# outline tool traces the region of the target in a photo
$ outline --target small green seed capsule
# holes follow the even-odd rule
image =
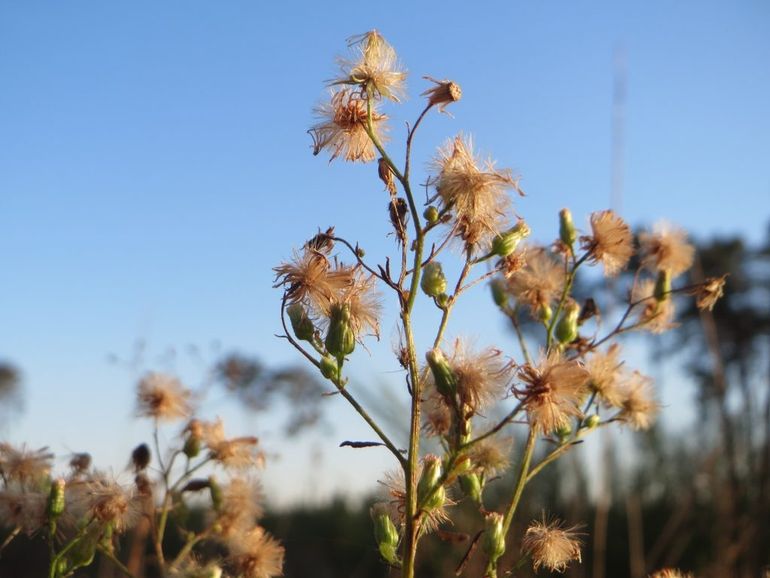
[[[671,276],[670,272],[666,270],[661,270],[658,274],[654,290],[654,298],[660,303],[665,302],[669,297],[671,289]]]
[[[482,489],[481,480],[478,474],[474,473],[470,473],[459,477],[460,486],[464,494],[470,498],[474,503],[481,504]]]
[[[571,211],[565,207],[559,212],[560,224],[559,232],[560,236],[560,240],[568,247],[572,248],[577,238],[577,233],[573,221]]]
[[[547,323],[551,320],[553,313],[550,305],[546,304],[539,307],[538,312],[538,317],[541,322]]]
[[[426,353],[426,359],[433,375],[437,391],[446,397],[451,397],[455,395],[457,387],[457,377],[440,349],[434,348]]]
[[[421,288],[425,294],[431,297],[437,297],[445,293],[447,286],[447,281],[442,269],[441,262],[432,261],[423,268],[423,275],[421,281]]]
[[[594,429],[601,423],[601,419],[599,415],[593,414],[586,419],[584,423],[584,427],[590,430]]]
[[[220,510],[222,503],[223,496],[221,487],[213,476],[209,476],[209,490],[212,501],[213,508],[217,513]]]
[[[572,431],[572,427],[568,424],[562,424],[557,428],[555,432],[558,437],[562,440],[566,439],[567,437],[571,435]]]
[[[503,533],[503,515],[496,512],[490,512],[485,517],[485,525],[484,538],[482,543],[483,549],[489,558],[491,564],[496,562],[502,555],[505,551],[505,537]]]
[[[508,295],[506,292],[506,284],[503,279],[498,277],[493,279],[490,284],[490,287],[494,303],[499,307],[504,307],[508,302]]]
[[[417,488],[417,495],[418,501],[426,511],[433,510],[440,507],[444,504],[446,497],[445,488],[442,486],[434,491],[442,475],[442,466],[441,459],[437,456],[433,455],[429,455],[424,458],[422,471]]]
[[[351,325],[349,304],[336,304],[331,307],[328,332],[325,341],[327,351],[333,356],[340,359],[353,352],[355,345],[355,335]]]
[[[47,509],[48,518],[50,522],[55,522],[64,511],[65,507],[65,479],[59,478],[52,483],[48,498]]]
[[[560,343],[567,344],[575,340],[578,336],[578,321],[580,313],[580,307],[575,301],[570,301],[565,308],[561,318],[557,324],[556,329],[556,336]]]
[[[398,531],[389,514],[385,504],[380,503],[374,505],[370,511],[374,525],[374,533],[380,554],[389,564],[396,565],[399,563],[397,552],[399,538]]]
[[[426,208],[423,214],[423,216],[430,225],[438,221],[439,216],[439,212],[436,207],[431,205]]]
[[[286,309],[294,332],[298,339],[306,341],[312,341],[315,334],[315,328],[304,307],[299,303],[293,303]]]
[[[337,362],[333,357],[329,356],[323,356],[320,361],[320,369],[323,376],[328,379],[336,379],[338,376],[338,366]]]
[[[531,232],[530,228],[523,220],[519,220],[516,225],[507,231],[497,236],[493,239],[491,252],[496,255],[502,257],[506,257],[515,251],[520,241],[529,236]]]

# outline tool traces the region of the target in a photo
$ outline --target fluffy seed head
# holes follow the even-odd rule
[[[620,347],[616,342],[605,352],[594,351],[585,361],[585,367],[590,375],[590,386],[607,406],[620,407],[623,400],[623,393],[620,386],[622,361],[619,359]]]
[[[627,264],[633,253],[633,237],[629,226],[611,210],[592,213],[590,220],[593,235],[581,237],[583,248],[589,252],[591,262],[600,263],[604,266],[604,274],[609,277],[617,275]]]
[[[707,279],[689,292],[696,297],[696,305],[698,309],[712,311],[716,303],[724,295],[724,287],[728,274],[718,277],[713,277]]]
[[[570,418],[583,415],[579,406],[586,393],[586,387],[589,377],[588,371],[575,360],[562,360],[561,355],[555,352],[542,359],[538,365],[525,364],[519,368],[517,376],[525,385],[525,389],[513,389],[516,396],[524,402],[531,427],[544,434],[548,435],[570,425]]]
[[[533,316],[537,316],[541,309],[547,308],[561,295],[565,281],[564,268],[551,255],[545,248],[532,246],[523,249],[514,253],[511,257],[515,256],[524,263],[508,276],[508,286],[511,292],[518,301],[529,306]]]
[[[673,279],[690,268],[692,264],[694,255],[694,247],[687,242],[687,235],[685,231],[662,222],[653,226],[653,233],[640,233],[640,243],[642,255],[642,264],[649,269],[656,271],[667,271]]]
[[[649,578],[694,578],[693,574],[670,568],[666,568],[657,571],[650,575]]]
[[[372,30],[349,39],[349,45],[354,53],[354,59],[339,59],[341,78],[330,81],[332,85],[347,85],[360,87],[357,93],[361,98],[366,98],[370,95],[376,98],[385,98],[399,102],[405,91],[405,80],[407,75],[400,64],[395,50],[376,30]]]
[[[471,141],[458,135],[441,149],[432,165],[438,176],[431,180],[444,207],[452,207],[453,224],[456,228],[456,235],[464,241],[467,247],[473,247],[479,244],[490,245],[492,239],[504,229],[507,223],[506,212],[510,204],[506,189],[513,189],[521,194],[518,182],[512,175],[511,170],[495,171],[493,160],[487,160],[482,164],[474,155]]]
[[[653,382],[651,378],[635,371],[627,375],[622,391],[623,399],[621,408],[620,418],[629,424],[633,429],[640,430],[649,429],[661,407],[654,396]]]
[[[580,541],[575,527],[566,528],[557,520],[548,521],[544,519],[540,521],[533,521],[526,531],[522,543],[522,551],[531,557],[533,564],[533,569],[537,572],[539,568],[543,567],[551,571],[563,572],[571,561],[581,562]]]
[[[638,303],[637,307],[639,311],[638,322],[642,324],[641,328],[656,334],[662,333],[678,326],[674,321],[675,308],[671,297],[659,302],[655,297],[656,281],[651,279],[643,279],[634,285],[631,298],[633,302]]]
[[[137,411],[138,415],[166,421],[189,417],[192,412],[191,400],[192,392],[185,388],[177,378],[166,374],[152,372],[147,374],[139,381],[137,395]]]
[[[434,83],[434,86],[423,92],[421,96],[427,96],[429,106],[438,106],[440,112],[445,112],[446,106],[461,99],[462,95],[461,87],[453,81],[445,80],[437,80],[429,76],[425,76],[424,78]]]
[[[230,553],[229,559],[238,575],[244,578],[271,578],[281,575],[283,570],[284,550],[283,546],[261,527],[255,527],[247,532],[241,533],[232,537],[228,542]]]
[[[258,447],[258,438],[250,436],[237,437],[229,439],[225,437],[224,428],[222,420],[218,419],[214,422],[201,424],[203,429],[203,439],[210,452],[211,457],[226,468],[243,469],[254,467],[263,467],[265,458],[263,453]]]
[[[313,141],[313,154],[317,155],[323,150],[330,152],[330,161],[340,156],[346,161],[352,162],[356,161],[369,162],[376,158],[376,148],[367,131],[367,103],[356,94],[344,89],[332,93],[330,102],[319,105],[314,112],[319,121],[308,131]],[[387,116],[374,110],[374,103],[370,103],[372,109],[372,131],[382,143],[385,139]]]
[[[259,485],[242,478],[234,478],[222,490],[222,496],[217,513],[216,522],[220,530],[220,534],[226,537],[248,530],[262,514],[261,499],[261,490]]]
[[[25,445],[18,449],[3,441],[0,445],[0,474],[8,481],[16,481],[24,485],[37,483],[48,476],[51,470],[51,465],[54,455],[45,447],[35,450],[28,450]]]

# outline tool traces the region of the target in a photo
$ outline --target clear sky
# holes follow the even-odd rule
[[[770,215],[770,4],[763,0],[605,1],[388,2],[351,5],[315,2],[207,1],[59,2],[3,0],[0,7],[0,354],[23,369],[27,411],[0,427],[0,436],[57,450],[91,450],[100,463],[122,469],[129,448],[145,438],[146,428],[132,419],[134,374],[106,361],[109,353],[128,358],[137,339],[146,340],[150,354],[144,367],[179,370],[190,382],[201,375],[193,363],[161,361],[169,347],[182,352],[188,344],[254,353],[273,365],[299,361],[297,354],[277,338],[279,292],[272,288],[272,268],[319,228],[331,225],[378,257],[394,247],[387,234],[384,194],[371,166],[353,166],[312,156],[307,128],[347,37],[375,27],[395,46],[410,73],[410,101],[390,109],[392,144],[399,158],[404,124],[419,112],[425,74],[457,81],[465,98],[451,108],[454,118],[435,114],[426,121],[414,147],[418,179],[436,145],[460,131],[471,134],[480,149],[520,174],[528,196],[516,205],[542,242],[555,237],[557,210],[569,205],[581,225],[589,212],[609,206],[613,55],[624,53],[626,82],[623,216],[633,224],[648,224],[664,216],[700,237],[741,233],[755,240],[763,238]],[[328,441],[309,435],[293,446],[280,441],[277,416],[256,420],[222,399],[211,409],[231,421],[232,432],[256,432],[281,458],[267,473],[268,489],[283,486],[282,498],[313,498],[343,484],[336,440],[368,436],[341,401],[327,399],[336,428]],[[392,386],[392,319],[386,320],[381,352],[359,353],[353,371],[378,387]],[[344,475],[345,484],[372,479],[384,456],[356,454],[361,467]],[[484,343],[508,338],[490,308],[488,323],[470,329]],[[459,310],[453,334],[477,317],[485,297]],[[325,448],[319,474],[302,468],[315,447]]]

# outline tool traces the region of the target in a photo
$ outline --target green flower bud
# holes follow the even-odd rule
[[[590,430],[594,429],[601,423],[601,419],[599,415],[593,414],[586,419],[584,423],[584,427]]]
[[[491,512],[485,515],[485,528],[482,546],[484,551],[489,558],[491,564],[494,564],[502,555],[505,551],[505,537],[503,533],[503,515],[496,512]]]
[[[482,488],[481,480],[478,474],[474,473],[470,473],[459,477],[460,486],[464,494],[477,504],[481,504]]]
[[[490,283],[490,287],[494,303],[499,307],[504,307],[508,302],[508,295],[506,291],[506,283],[502,278],[496,277]]]
[[[557,428],[555,432],[558,437],[562,440],[566,439],[572,432],[572,427],[568,424],[563,424]]]
[[[213,509],[218,513],[220,509],[222,504],[223,495],[221,487],[213,476],[209,476],[209,490],[212,501]]]
[[[327,351],[336,358],[340,359],[353,352],[355,345],[355,335],[351,326],[350,311],[349,305],[345,304],[336,304],[331,307],[328,332],[325,341]]]
[[[541,322],[547,323],[551,320],[553,313],[550,305],[546,304],[541,306],[538,310],[538,317]]]
[[[390,564],[395,565],[399,564],[397,550],[399,539],[398,531],[387,511],[387,506],[384,504],[375,504],[370,511],[374,524],[374,533],[378,548],[382,558]]]
[[[654,296],[658,303],[664,302],[669,299],[671,288],[671,275],[669,271],[665,270],[661,270],[658,274],[654,290]]]
[[[491,251],[493,254],[502,257],[506,257],[515,251],[520,241],[529,236],[531,230],[523,220],[519,220],[515,226],[503,233],[498,235],[493,239]]]
[[[451,398],[455,395],[457,386],[457,377],[440,349],[434,348],[426,353],[426,359],[433,375],[437,391],[444,396]]]
[[[54,480],[51,486],[48,498],[47,507],[47,512],[48,518],[51,523],[55,522],[65,509],[65,480],[61,478]]]
[[[431,205],[426,208],[423,214],[423,216],[430,225],[438,221],[439,216],[439,212],[436,207]]]
[[[191,420],[186,429],[187,436],[183,448],[183,452],[188,458],[193,459],[199,455],[201,448],[201,443],[203,435],[203,427],[200,421],[196,419]]]
[[[575,301],[570,301],[565,308],[561,318],[557,324],[556,329],[556,336],[560,343],[567,344],[575,340],[578,336],[578,320],[580,313],[580,307]]]
[[[423,275],[421,279],[421,287],[424,293],[431,297],[438,297],[446,292],[447,285],[447,281],[439,262],[433,261],[423,267]]]
[[[440,458],[434,455],[429,455],[424,458],[422,471],[417,488],[417,495],[418,503],[422,504],[423,510],[430,511],[440,507],[444,504],[446,497],[445,487],[441,486],[435,491],[434,490],[439,482],[442,474],[442,466]]]
[[[559,232],[561,241],[568,247],[572,248],[577,238],[577,233],[573,221],[571,212],[569,209],[565,208],[559,212],[560,225]]]
[[[298,303],[293,303],[286,309],[295,335],[298,339],[306,341],[312,341],[315,334],[315,327],[302,304]]]
[[[326,378],[332,380],[338,378],[338,364],[336,360],[332,357],[327,355],[322,357],[320,361],[320,368],[322,375]]]

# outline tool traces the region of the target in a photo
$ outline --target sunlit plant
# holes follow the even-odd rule
[[[491,578],[528,564],[535,570],[562,571],[582,557],[580,532],[549,516],[532,521],[521,536],[511,539],[512,524],[526,487],[549,464],[572,449],[590,433],[613,424],[639,429],[649,428],[660,408],[650,378],[625,364],[618,338],[634,329],[659,333],[675,326],[674,299],[677,294],[695,295],[700,308],[711,308],[722,292],[724,278],[710,279],[701,284],[673,286],[692,263],[694,251],[681,230],[662,226],[636,239],[627,223],[610,209],[590,214],[587,228],[581,236],[568,208],[559,212],[557,240],[549,247],[527,242],[531,232],[525,220],[513,216],[511,193],[523,194],[516,175],[475,152],[472,138],[458,134],[439,147],[425,181],[430,191],[423,203],[415,194],[411,155],[414,136],[431,111],[443,112],[463,97],[457,82],[428,78],[424,108],[405,133],[405,159],[398,163],[386,147],[389,118],[383,107],[401,102],[407,77],[392,46],[375,30],[350,39],[351,56],[339,59],[340,74],[329,83],[330,99],[316,108],[318,121],[310,130],[314,152],[350,162],[377,162],[372,177],[380,180],[389,200],[388,215],[396,241],[396,254],[384,263],[370,264],[359,244],[336,234],[334,227],[317,233],[275,269],[277,286],[283,288],[281,314],[286,338],[336,389],[378,436],[380,442],[355,444],[359,447],[382,445],[389,451],[397,470],[386,475],[389,499],[372,507],[374,534],[381,558],[407,578],[413,577],[421,537],[451,522],[453,500],[463,497],[478,505],[478,536],[467,552],[458,554],[459,569],[473,552],[483,553],[485,575]],[[345,374],[346,361],[368,337],[380,337],[381,300],[389,297],[398,305],[400,342],[395,355],[405,374],[405,388],[410,400],[408,447],[402,450],[357,399],[356,387]],[[449,342],[445,335],[453,309],[462,295],[484,281],[490,284],[495,305],[510,321],[518,340],[518,351],[510,352],[498,347],[476,350],[464,338]],[[633,264],[637,268],[620,314],[602,319],[599,295],[581,299],[575,286],[580,270],[599,266],[608,281]],[[485,509],[484,495],[487,485],[509,466],[509,452],[502,441],[513,431],[523,441],[513,454],[515,466],[507,502],[499,512]],[[438,309],[441,319],[427,337],[416,338],[413,316],[417,306]],[[449,280],[440,259],[459,259],[457,278]],[[422,451],[426,437],[435,438],[440,456]],[[522,549],[504,556],[514,541]]]

